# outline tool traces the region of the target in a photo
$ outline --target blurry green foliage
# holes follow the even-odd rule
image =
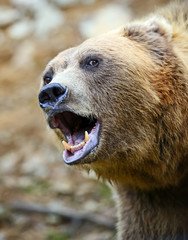
[[[39,194],[37,195],[43,194],[48,191],[49,191],[50,187],[50,183],[47,181],[37,180],[35,181],[34,181],[32,185],[28,185],[28,186],[21,187],[21,190],[26,193],[35,194]]]
[[[47,237],[47,240],[68,240],[68,237],[66,233],[62,233],[53,231],[49,233]]]
[[[99,183],[98,188],[99,193],[103,198],[110,199],[112,197],[112,193],[110,187],[108,186],[104,183]]]

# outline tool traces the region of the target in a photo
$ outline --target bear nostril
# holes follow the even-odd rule
[[[45,92],[42,92],[40,96],[40,100],[39,98],[40,103],[44,103],[49,101],[50,100],[50,96]]]
[[[58,98],[58,97],[62,96],[65,92],[65,90],[67,89],[63,88],[54,87],[53,90],[53,95]]]

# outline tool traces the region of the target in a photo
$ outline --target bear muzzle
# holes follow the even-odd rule
[[[62,143],[65,149],[63,153],[63,158],[66,164],[74,164],[87,163],[86,156],[90,154],[99,144],[99,139],[100,121],[96,117],[92,116],[84,116],[77,113],[65,102],[69,100],[68,99],[69,88],[58,83],[51,83],[43,87],[39,94],[39,104],[41,108],[45,111],[48,123],[50,128],[54,129],[58,128],[66,138],[67,142],[63,141]]]

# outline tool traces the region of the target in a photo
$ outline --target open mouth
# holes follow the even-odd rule
[[[70,165],[71,164],[76,164],[80,163],[81,158],[82,159],[91,152],[95,149],[98,144],[99,140],[99,136],[100,124],[98,120],[96,118],[92,117],[86,117],[80,116],[72,112],[67,111],[55,114],[49,122],[50,127],[54,129],[55,128],[59,128],[65,136],[67,140],[67,142],[64,141],[62,142],[65,148],[65,150],[63,153],[63,158],[65,162],[66,163]]]

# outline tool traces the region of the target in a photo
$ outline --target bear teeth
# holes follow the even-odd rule
[[[71,151],[71,145],[64,141],[62,141],[63,144],[65,148],[69,151]]]
[[[89,135],[87,131],[85,131],[85,143],[89,141]]]
[[[85,138],[83,142],[79,143],[79,144],[74,146],[67,143],[68,142],[62,141],[62,142],[64,146],[67,150],[71,152],[72,151],[74,151],[79,150],[85,146],[85,145],[89,140],[89,135],[87,131],[85,131]]]

